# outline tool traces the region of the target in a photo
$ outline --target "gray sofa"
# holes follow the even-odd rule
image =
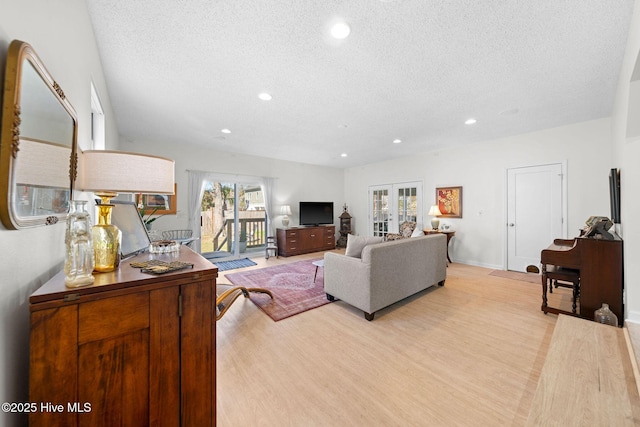
[[[436,284],[443,286],[446,278],[447,248],[446,237],[443,233],[372,244],[365,246],[360,258],[329,252],[324,254],[324,289],[329,300],[339,299],[363,311],[367,320],[373,320],[375,312],[383,308]]]

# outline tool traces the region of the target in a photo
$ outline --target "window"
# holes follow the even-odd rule
[[[98,150],[104,150],[106,146],[105,137],[105,118],[101,103],[93,82],[91,84],[91,142],[92,140],[91,149]]]

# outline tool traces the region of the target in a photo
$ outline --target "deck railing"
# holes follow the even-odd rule
[[[265,218],[241,218],[239,221],[240,231],[239,236],[241,240],[243,236],[246,236],[246,247],[249,248],[264,246],[266,237],[265,226],[266,221]],[[232,252],[232,241],[234,234],[234,219],[230,218],[225,220],[223,225],[213,237],[213,247],[214,251],[223,251]]]

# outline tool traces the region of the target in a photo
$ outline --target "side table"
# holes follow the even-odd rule
[[[318,272],[318,268],[324,268],[324,259],[323,259],[312,262],[312,263],[316,268],[315,267],[314,280],[314,284],[316,281],[317,274]]]
[[[445,234],[447,238],[447,259],[449,263],[453,263],[452,262],[449,255],[449,243],[451,239],[455,236],[455,231],[451,230],[438,230],[428,229],[424,228],[423,231],[425,235],[432,234]]]

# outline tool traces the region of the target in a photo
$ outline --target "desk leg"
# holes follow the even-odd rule
[[[542,294],[543,292],[541,310],[546,314],[547,314],[547,310],[546,310],[548,305],[547,296],[547,283],[546,268],[546,264],[543,264],[542,267],[541,281],[542,283]]]

